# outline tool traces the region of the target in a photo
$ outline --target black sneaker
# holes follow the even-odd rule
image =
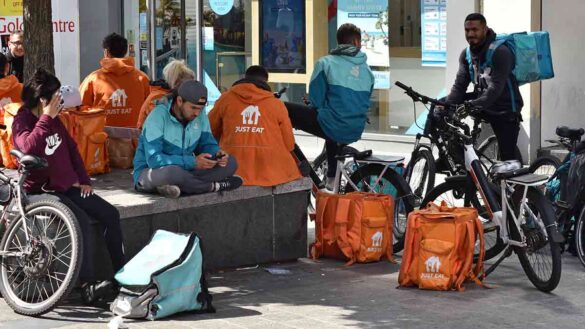
[[[243,184],[243,180],[240,176],[234,175],[216,183],[216,192],[230,191],[235,189],[239,187]]]
[[[106,281],[88,283],[88,282],[84,283],[81,288],[81,295],[83,303],[88,306],[94,305],[95,303],[103,300],[108,302],[113,300],[117,295],[119,291],[119,286],[115,280],[104,280]]]

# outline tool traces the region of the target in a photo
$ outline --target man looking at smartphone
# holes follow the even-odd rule
[[[207,102],[207,90],[205,86],[195,80],[187,80],[178,87],[175,92],[164,98],[158,104],[145,121],[134,160],[134,185],[137,190],[143,192],[157,192],[162,195],[173,198],[177,198],[182,194],[194,194],[232,190],[242,185],[242,179],[238,176],[234,176],[237,166],[236,160],[221,150],[211,132],[209,121],[204,108]]]

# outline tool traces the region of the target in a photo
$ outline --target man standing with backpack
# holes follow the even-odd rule
[[[513,70],[515,66],[515,56],[506,44],[496,42],[496,33],[488,27],[485,17],[478,13],[472,13],[466,17],[464,25],[466,39],[470,46],[463,50],[459,58],[459,67],[455,82],[447,99],[449,103],[458,104],[468,101],[472,106],[476,106],[489,111],[500,113],[499,115],[489,114],[481,114],[483,119],[490,123],[497,139],[499,147],[501,160],[512,160],[517,158],[516,149],[519,132],[523,102]],[[470,83],[474,83],[474,91],[470,93],[465,93]]]

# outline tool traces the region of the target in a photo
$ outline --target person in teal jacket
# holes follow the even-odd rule
[[[291,103],[286,104],[293,127],[325,139],[327,153],[328,167],[326,187],[331,188],[335,175],[336,168],[335,159],[340,144],[349,144],[359,140],[365,128],[374,82],[374,76],[367,63],[367,55],[360,51],[361,41],[361,30],[350,22],[340,26],[337,32],[338,47],[331,50],[330,54],[319,59],[315,64],[309,86],[309,106]]]
[[[134,160],[134,183],[136,190],[143,192],[157,192],[168,197],[176,198],[182,194],[193,194],[231,190],[242,185],[242,179],[234,174],[237,168],[237,160],[221,150],[211,132],[208,117],[204,109],[207,102],[207,90],[205,86],[194,80],[189,80],[182,83],[176,91],[158,103],[154,110],[150,113],[145,121]]]

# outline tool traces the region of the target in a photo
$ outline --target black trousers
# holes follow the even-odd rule
[[[284,102],[288,112],[293,128],[301,130],[318,137],[325,139],[325,145],[327,156],[328,169],[327,172],[327,177],[335,177],[336,169],[336,161],[335,156],[339,153],[340,145],[325,134],[319,124],[317,117],[317,109],[315,108],[296,103]]]
[[[489,121],[498,142],[500,157],[501,161],[512,160],[519,160],[516,153],[517,143],[519,135],[520,125],[520,121],[518,120],[493,119]]]
[[[111,260],[114,273],[119,270],[125,265],[125,259],[122,230],[120,224],[120,216],[118,210],[112,205],[97,195],[93,194],[85,198],[82,198],[80,188],[73,187],[63,193],[53,192],[49,194],[41,194],[29,196],[29,201],[33,202],[40,199],[52,198],[56,198],[72,210],[75,215],[80,226],[81,232],[83,239],[83,261],[79,277],[81,282],[89,282],[93,281],[95,276],[94,267],[94,250],[95,242],[91,222],[91,218],[97,221],[104,227],[102,231]]]

